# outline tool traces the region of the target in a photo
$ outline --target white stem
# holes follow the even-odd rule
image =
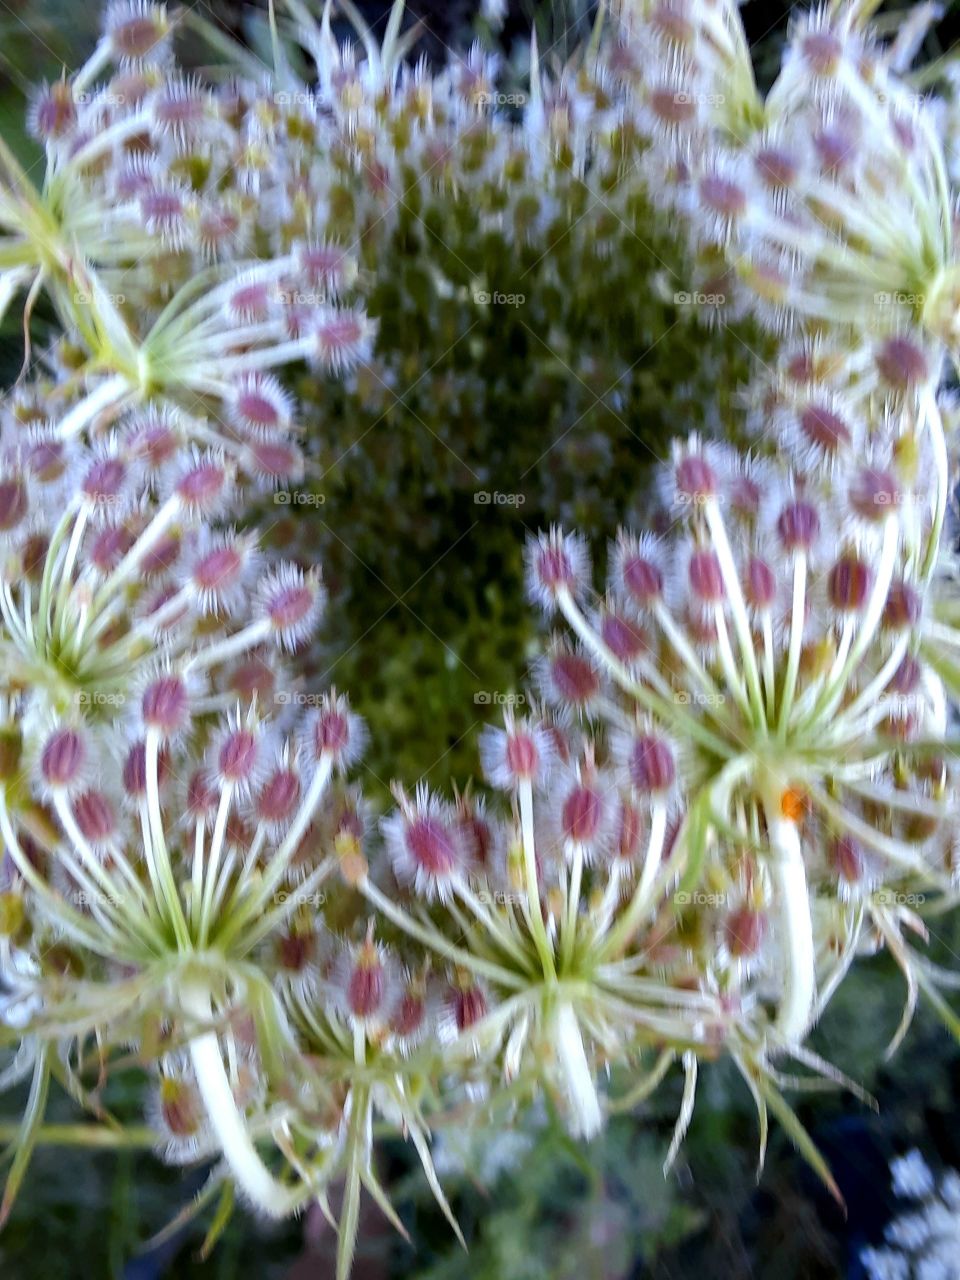
[[[788,660],[778,722],[778,735],[781,739],[785,738],[796,689],[805,619],[806,570],[806,555],[800,552],[795,560]]]
[[[790,1043],[799,1042],[808,1029],[815,1000],[815,954],[809,896],[801,845],[796,823],[782,815],[780,788],[774,784],[767,788],[764,805],[772,857],[771,870],[784,968],[783,992],[775,1023],[777,1031]]]
[[[748,684],[755,711],[761,722],[765,725],[765,715],[753,638],[739,577],[723,520],[716,499],[711,498],[705,505],[705,516],[713,539],[714,549],[720,566],[744,665]]]
[[[565,1001],[558,1007],[555,1015],[553,1041],[558,1063],[563,1074],[564,1086],[571,1109],[571,1129],[574,1135],[588,1140],[597,1134],[602,1126],[602,1113],[594,1079],[585,1051],[582,1034],[571,1005]]]
[[[129,380],[123,375],[116,375],[107,380],[81,401],[68,413],[59,426],[58,435],[60,439],[68,439],[77,434],[103,410],[121,402],[131,391]]]
[[[523,778],[518,785],[518,798],[520,811],[522,844],[526,891],[526,899],[523,908],[541,960],[545,976],[549,979],[555,978],[556,974],[552,950],[544,926],[539,883],[537,874],[532,784],[529,778]]]
[[[300,1191],[286,1187],[274,1178],[261,1159],[238,1107],[223,1063],[219,1041],[215,1031],[205,1031],[191,1040],[189,1050],[198,1086],[209,1119],[236,1184],[255,1206],[272,1218],[281,1218],[290,1214],[303,1199]],[[210,996],[203,988],[187,986],[181,996],[184,1009],[199,1022],[206,1023],[212,1019]]]

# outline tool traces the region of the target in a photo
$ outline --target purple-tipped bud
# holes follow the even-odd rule
[[[677,766],[673,750],[667,740],[652,734],[644,734],[631,741],[627,752],[626,763],[631,785],[638,794],[647,797],[653,797],[671,790],[677,779]]]
[[[586,710],[599,694],[601,687],[601,677],[589,659],[580,652],[558,649],[547,656],[545,671],[545,690],[552,703],[568,706],[582,710]]]
[[[247,727],[239,726],[229,728],[222,736],[216,756],[216,769],[219,776],[224,782],[240,787],[249,787],[254,778],[260,758],[260,741],[258,735]]]
[[[760,950],[766,934],[767,922],[765,915],[743,906],[731,914],[727,919],[724,926],[724,937],[731,957],[742,958],[755,956]]]
[[[117,820],[113,805],[107,796],[101,790],[89,789],[76,796],[72,805],[74,819],[83,837],[95,848],[108,843],[117,830]]]
[[[78,730],[64,726],[53,731],[44,744],[40,757],[40,772],[45,783],[51,788],[65,790],[75,786],[82,780],[88,755],[85,739]]]
[[[763,185],[772,190],[785,190],[793,187],[797,179],[800,169],[798,158],[783,148],[769,146],[760,149],[754,159],[756,173]]]
[[[840,414],[822,404],[808,404],[801,409],[798,416],[800,429],[805,439],[813,446],[828,456],[836,455],[852,443],[853,433],[849,425]]]
[[[254,814],[257,820],[269,827],[281,828],[291,821],[299,805],[302,789],[299,773],[288,767],[277,767],[269,775],[257,794],[254,805]]]
[[[229,402],[229,410],[231,419],[240,431],[259,437],[266,437],[290,430],[292,415],[292,400],[277,379],[271,376],[254,374],[243,378],[235,388]]]
[[[834,75],[843,57],[844,49],[840,38],[827,29],[809,30],[800,40],[800,53],[807,66],[815,75],[827,77]]]
[[[632,620],[618,613],[607,612],[603,615],[600,626],[600,633],[604,644],[620,662],[630,663],[642,654],[651,652],[650,641],[642,627]]]
[[[604,791],[595,783],[580,781],[568,789],[561,802],[559,821],[560,831],[565,840],[592,851],[606,833],[608,813]]]
[[[854,553],[850,552],[841,556],[831,569],[827,584],[828,598],[834,607],[844,612],[859,612],[864,609],[869,599],[875,576],[872,567]]]
[[[865,858],[862,848],[855,838],[846,834],[830,837],[827,843],[827,859],[842,881],[853,885],[863,879],[866,867]]]
[[[733,181],[714,174],[704,176],[699,183],[699,194],[706,208],[724,220],[733,220],[743,215],[747,209],[748,198],[746,189]]]
[[[401,806],[383,822],[382,828],[396,876],[401,883],[414,885],[415,890],[429,898],[437,896],[445,897],[452,882],[459,878],[466,865],[466,852],[454,816],[421,786],[413,804],[401,795]]]
[[[890,630],[901,631],[910,630],[916,627],[920,620],[923,604],[921,595],[908,583],[900,579],[896,579],[891,583],[882,617],[883,626]]]
[[[488,1006],[486,995],[479,985],[475,984],[468,987],[453,989],[450,996],[449,1007],[457,1032],[462,1034],[480,1022],[487,1012]]]
[[[215,511],[226,495],[229,479],[226,467],[211,455],[194,461],[184,469],[175,485],[175,492],[184,508],[191,513],[203,514]]]
[[[158,677],[147,686],[143,695],[141,707],[142,717],[145,725],[159,734],[161,738],[168,739],[177,735],[188,725],[190,718],[190,695],[185,681],[179,676],[171,674]]]
[[[888,692],[902,696],[909,696],[915,694],[921,686],[923,671],[923,667],[920,661],[915,655],[907,654],[903,659],[887,686]]]
[[[863,467],[856,474],[851,482],[848,493],[851,506],[858,516],[868,522],[881,522],[899,506],[901,497],[899,486],[894,476],[888,471],[871,467]]]
[[[147,778],[146,763],[146,744],[141,740],[131,746],[126,756],[121,776],[124,791],[128,799],[138,801],[146,795]],[[162,788],[170,773],[169,755],[165,749],[160,749],[157,759],[157,770],[158,786]]]
[[[766,561],[755,555],[749,559],[744,587],[744,596],[747,603],[758,611],[768,610],[776,600],[777,586],[775,574]]]
[[[314,760],[330,759],[338,769],[345,769],[355,762],[363,752],[367,739],[366,727],[360,717],[351,711],[346,698],[333,691],[322,696],[321,704],[310,719],[306,739],[307,751]]]
[[[44,143],[58,141],[71,133],[76,126],[77,116],[72,84],[64,79],[51,85],[45,86],[34,97],[28,113],[28,128],[33,137]]]
[[[926,355],[918,345],[904,337],[892,337],[885,340],[875,357],[878,370],[881,376],[890,387],[899,391],[906,391],[923,383],[929,378],[930,370]]]
[[[257,610],[259,617],[268,621],[274,638],[281,648],[289,651],[298,647],[313,632],[323,609],[324,591],[318,575],[305,573],[297,567],[286,564],[263,579],[257,593]]]
[[[89,559],[93,566],[103,574],[108,574],[114,570],[134,544],[135,538],[132,532],[123,525],[108,527],[96,535],[90,546]]]
[[[165,42],[170,31],[170,22],[163,7],[134,1],[115,3],[108,7],[105,19],[105,33],[110,43],[113,55],[117,60],[137,62],[157,54]]]
[[[820,517],[815,507],[809,502],[799,500],[787,504],[781,512],[777,522],[777,530],[784,548],[789,551],[809,551],[815,544],[820,532]]]
[[[348,371],[364,358],[368,346],[370,331],[365,315],[359,311],[326,311],[313,329],[317,357],[322,366],[336,372]]]
[[[561,591],[577,598],[584,587],[589,571],[585,541],[576,534],[566,535],[554,527],[548,534],[540,533],[536,539],[529,542],[527,548],[527,588],[529,597],[543,608],[553,608]]]
[[[720,562],[715,552],[708,549],[699,549],[691,554],[688,565],[688,582],[692,595],[702,604],[718,604],[725,598],[725,586]]]
[[[679,461],[674,469],[674,478],[678,494],[689,500],[698,501],[715,496],[719,487],[718,478],[715,471],[701,454],[688,454]]]
[[[18,476],[0,482],[0,532],[10,532],[23,522],[29,511],[29,500],[27,484]]]

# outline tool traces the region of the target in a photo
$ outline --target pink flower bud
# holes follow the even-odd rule
[[[368,356],[370,342],[370,327],[362,311],[337,311],[324,309],[313,327],[317,358],[322,367],[339,374],[349,370]]]
[[[747,603],[760,613],[769,609],[776,599],[777,589],[776,577],[768,564],[758,556],[750,556],[747,568],[746,579],[744,586],[744,597]]]
[[[141,739],[130,747],[125,759],[121,777],[124,791],[128,800],[139,801],[146,795],[146,743]],[[170,763],[169,754],[166,748],[161,748],[157,757],[157,772],[158,788],[162,789],[170,775]]]
[[[135,537],[129,529],[122,525],[108,527],[94,537],[91,543],[89,554],[90,563],[101,573],[105,575],[113,571],[119,564],[125,555],[134,545]]]
[[[73,131],[77,122],[77,115],[72,84],[64,79],[51,85],[44,86],[33,98],[28,112],[27,121],[29,131],[34,138],[43,143],[59,141]]]
[[[636,539],[621,535],[616,544],[611,586],[616,593],[627,598],[639,608],[649,607],[661,598],[664,585],[664,576],[662,566],[662,556],[655,542],[651,538]]]
[[[917,344],[904,337],[897,336],[889,338],[882,344],[875,357],[878,370],[881,376],[890,387],[899,391],[905,391],[924,383],[930,375],[929,364],[925,353]]]
[[[900,504],[900,489],[895,477],[887,471],[871,467],[863,467],[855,475],[851,482],[848,493],[851,506],[857,515],[867,522],[875,523],[884,521]]]
[[[481,1021],[488,1011],[488,1002],[484,991],[477,983],[467,987],[452,988],[449,999],[449,1010],[457,1033],[462,1034],[469,1030]]]
[[[674,467],[674,480],[678,494],[690,500],[701,500],[714,496],[718,490],[718,479],[714,470],[701,454],[691,453],[683,457]]]
[[[785,505],[777,521],[777,531],[785,549],[789,551],[810,551],[816,542],[820,531],[820,518],[816,508],[810,503],[802,500],[798,500]]]
[[[804,406],[800,411],[798,416],[800,431],[808,443],[824,455],[831,457],[836,455],[851,444],[853,437],[852,429],[840,414],[824,404],[811,403]]]
[[[544,691],[552,705],[569,706],[583,712],[587,712],[601,691],[601,678],[590,659],[578,650],[558,648],[547,656],[542,670]]]
[[[186,682],[179,675],[165,674],[153,679],[144,690],[141,705],[142,719],[147,728],[153,730],[163,739],[167,740],[180,734],[190,723],[191,698]]]
[[[764,915],[745,907],[732,912],[724,924],[724,937],[731,956],[738,958],[751,957],[758,953],[762,945],[767,930],[767,921]]]
[[[117,831],[117,820],[114,808],[108,797],[101,790],[89,789],[74,797],[72,804],[73,816],[81,833],[93,848],[99,848],[107,844]]]
[[[556,527],[547,534],[541,533],[527,544],[527,592],[531,600],[545,609],[553,609],[559,594],[564,591],[576,599],[586,584],[589,568],[585,541],[577,534],[565,535]]]
[[[401,807],[381,823],[385,840],[397,879],[403,884],[412,884],[416,892],[429,899],[447,896],[452,885],[465,870],[466,854],[461,837],[451,813],[421,785],[413,803],[401,795]]]
[[[862,848],[855,838],[845,834],[830,837],[827,842],[827,857],[830,864],[842,880],[848,884],[854,884],[863,879],[866,869],[866,862]]]
[[[159,53],[169,34],[170,24],[163,7],[146,3],[141,0],[122,0],[107,7],[104,28],[114,57],[122,61],[139,61]]]
[[[279,833],[292,821],[301,799],[302,787],[299,773],[289,766],[277,765],[267,777],[257,793],[253,805],[253,816],[269,830]]]
[[[21,525],[29,513],[29,499],[27,486],[20,476],[0,481],[0,532],[7,533]]]
[[[649,655],[653,652],[649,638],[641,626],[627,617],[617,613],[605,612],[601,618],[600,632],[603,642],[619,661],[628,664],[645,654]]]
[[[277,570],[265,576],[257,590],[256,615],[269,622],[273,637],[281,649],[292,651],[311,635],[320,617],[324,603],[324,592],[318,576],[314,573],[306,574],[295,566],[286,563]]]
[[[227,495],[229,477],[225,465],[211,454],[199,456],[190,461],[181,471],[174,485],[174,490],[185,511],[194,516],[212,514],[221,507]]]
[[[882,617],[883,626],[891,630],[900,631],[910,630],[916,627],[922,614],[923,601],[916,589],[901,579],[895,579],[890,586]]]
[[[673,788],[677,778],[677,766],[673,749],[665,739],[654,734],[645,733],[621,743],[618,754],[624,758],[630,782],[635,792],[646,799],[664,795]]]
[[[850,552],[842,556],[834,565],[829,574],[827,586],[828,596],[832,605],[839,610],[846,612],[859,612],[864,609],[869,599],[874,580],[874,573],[871,567],[854,553]]]
[[[347,698],[333,690],[322,695],[320,705],[308,719],[303,741],[306,755],[313,761],[317,762],[327,758],[341,771],[350,767],[360,756],[365,748],[367,740],[366,726],[360,717],[351,711]]]
[[[83,780],[88,759],[87,745],[81,731],[65,726],[54,730],[45,741],[40,757],[40,772],[44,782],[49,788],[57,790],[68,790],[79,785]]]
[[[244,376],[235,387],[228,401],[228,410],[231,420],[240,432],[256,437],[265,438],[290,430],[292,419],[292,399],[275,377],[259,374]]]

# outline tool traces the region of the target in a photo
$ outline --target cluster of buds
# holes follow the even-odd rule
[[[33,134],[45,147],[47,171],[40,191],[5,147],[0,188],[0,299],[5,310],[19,291],[26,289],[25,327],[41,290],[47,294],[72,345],[54,386],[42,384],[33,391],[51,436],[67,440],[131,410],[160,402],[183,410],[177,428],[196,444],[215,442],[256,479],[288,478],[300,469],[292,400],[269,374],[275,367],[304,360],[321,371],[339,373],[365,358],[374,333],[363,311],[341,300],[357,268],[346,249],[325,242],[312,216],[291,221],[284,214],[285,194],[296,181],[301,159],[298,149],[275,145],[283,123],[260,89],[241,84],[215,91],[180,73],[169,55],[171,21],[163,7],[119,0],[108,9],[103,37],[89,60],[74,76],[38,90],[30,116]]]
[[[883,48],[865,27],[860,3],[832,4],[798,18],[790,32],[779,76],[765,99],[757,90],[736,6],[670,2],[629,6],[616,64],[635,93],[637,122],[658,142],[649,153],[650,193],[684,216],[702,284],[726,295],[731,314],[743,306],[776,331],[842,329],[847,334],[917,323],[956,353],[959,254],[955,204],[944,147],[936,125],[949,115],[908,88],[896,71],[918,43],[908,22],[894,44]]]

